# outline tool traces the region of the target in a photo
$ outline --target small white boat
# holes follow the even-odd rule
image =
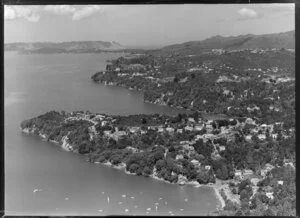
[[[34,193],[42,191],[42,189],[34,189],[33,192]]]

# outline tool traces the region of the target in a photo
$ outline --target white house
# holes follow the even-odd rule
[[[211,166],[210,165],[206,165],[205,168],[205,170],[210,170],[211,168]]]
[[[226,150],[225,146],[219,146],[220,151],[222,151]]]
[[[246,141],[251,141],[252,137],[252,135],[246,135],[245,138]]]
[[[176,154],[176,160],[183,159],[184,158],[182,154],[178,154],[177,156]]]
[[[265,140],[266,139],[266,135],[264,134],[259,134],[258,137],[259,140]]]
[[[193,131],[193,127],[189,126],[186,126],[184,129],[187,131]]]
[[[248,175],[252,175],[254,173],[252,172],[254,171],[250,170],[245,169],[243,173],[245,176]]]
[[[174,128],[170,127],[168,127],[167,126],[166,131],[170,132],[174,132]]]
[[[202,130],[204,126],[202,125],[196,125],[195,128],[196,131],[201,131]]]
[[[266,192],[266,196],[270,199],[274,199],[273,192]]]
[[[183,129],[177,129],[178,134],[179,133],[183,133]]]
[[[158,128],[158,132],[164,132],[164,128],[160,127]]]
[[[194,118],[189,117],[188,120],[189,122],[193,122],[194,123],[195,122]]]
[[[283,185],[283,181],[279,180],[281,181],[278,181],[279,186],[280,185]]]

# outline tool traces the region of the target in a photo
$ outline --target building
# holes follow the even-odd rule
[[[252,137],[252,135],[246,135],[245,138],[246,141],[251,141]]]
[[[180,154],[176,155],[176,159],[175,157],[176,160],[183,159],[184,158],[182,154]]]
[[[244,177],[245,176],[253,175],[253,171],[251,170],[249,170],[245,169],[243,173]]]
[[[194,123],[195,122],[194,118],[189,117],[188,120],[189,122],[193,122]]]
[[[222,151],[226,150],[226,147],[224,146],[219,146],[220,151]]]
[[[281,181],[278,181],[279,186],[280,185],[283,185],[284,182],[280,180]]]
[[[210,165],[206,165],[205,168],[205,170],[210,170],[211,168],[211,166]]]
[[[193,131],[193,127],[189,126],[186,126],[184,129],[187,131]]]
[[[183,129],[177,129],[178,134],[179,133],[183,133]]]
[[[166,130],[167,131],[171,133],[172,132],[174,132],[174,128],[170,127],[167,127]]]
[[[200,167],[201,165],[201,163],[198,163],[200,162],[194,159],[190,162],[196,167]]]
[[[202,130],[204,126],[202,125],[196,125],[195,128],[196,131],[201,131]]]
[[[140,127],[131,127],[129,131],[132,133],[135,133],[139,131],[140,129]]]
[[[160,127],[158,128],[158,132],[164,132],[164,128]]]
[[[265,140],[266,139],[266,135],[264,134],[260,134],[257,136],[259,140]]]

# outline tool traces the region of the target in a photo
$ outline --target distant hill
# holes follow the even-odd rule
[[[247,34],[249,35],[229,36],[231,37],[216,36],[200,41],[192,41],[180,44],[176,44],[168,46],[163,47],[161,51],[172,52],[178,52],[183,53],[187,52],[204,51],[214,49],[224,49],[228,50],[245,49],[249,48],[253,49],[258,48],[264,49],[271,48],[278,48],[295,49],[295,30],[287,32],[273,34],[257,35]]]
[[[74,41],[70,42],[63,42],[59,43],[49,42],[24,43],[9,43],[4,46],[5,51],[17,51],[23,53],[91,53],[105,51],[116,51],[123,50],[126,48],[125,47],[118,43],[113,41],[111,42],[99,41]]]

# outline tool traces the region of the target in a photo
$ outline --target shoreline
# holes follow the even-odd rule
[[[206,187],[210,188],[214,190],[214,194],[216,198],[219,202],[216,207],[216,210],[223,209],[226,205],[225,201],[221,195],[220,192],[222,190],[223,186],[220,181],[216,180],[216,183],[212,184],[213,183],[207,184],[201,184],[196,181],[188,181],[183,184],[180,184],[178,180],[176,183],[172,183],[161,178],[157,177],[156,173],[154,172],[148,176],[146,177],[148,177],[155,180],[173,185],[177,185],[182,186],[189,185],[194,187],[195,188]],[[102,163],[98,161],[94,162],[88,162],[87,160],[88,163],[93,164],[97,164],[103,166],[109,167],[123,172],[128,175],[131,175],[138,176],[134,173],[132,173],[126,170],[126,164],[123,162],[117,165],[113,165],[110,161],[107,161]],[[38,134],[40,135],[36,135],[36,136],[40,137],[42,140],[58,145],[63,150],[70,152],[76,153],[75,151],[71,150],[64,149],[63,144],[61,144],[57,141],[53,140],[45,140],[45,135]],[[27,129],[23,129],[21,128],[22,132],[23,132],[29,135],[33,135],[35,136],[34,132]]]
[[[216,210],[221,210],[225,207],[226,203],[224,199],[220,193],[223,187],[222,184],[217,184],[221,182],[217,180],[215,184],[200,184],[196,181],[189,181],[182,185],[177,182],[178,183],[172,183],[156,176],[155,173],[153,173],[148,176],[148,177],[157,181],[163,182],[168,184],[175,185],[183,186],[188,185],[192,186],[195,188],[199,188],[203,187],[210,188],[214,190],[214,194],[216,198],[218,201],[218,203],[216,207]],[[124,172],[125,174],[129,175],[138,176],[134,173],[132,173],[126,170],[126,164],[122,162],[122,163],[118,165],[114,165],[109,161],[108,161],[104,163],[96,162],[90,162],[93,164],[99,164],[108,167],[116,169]]]

